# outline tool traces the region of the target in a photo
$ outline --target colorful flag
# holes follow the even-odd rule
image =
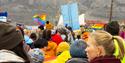
[[[39,25],[43,25],[44,26],[45,25],[46,15],[42,16],[44,15],[38,16],[40,15],[34,15],[33,18],[33,20],[39,24]]]
[[[46,14],[42,14],[41,16],[40,14],[40,18],[44,21],[46,20]]]

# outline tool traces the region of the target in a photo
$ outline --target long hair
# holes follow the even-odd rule
[[[96,43],[96,45],[102,45],[104,47],[106,55],[113,55],[115,48],[112,37],[112,35],[105,31],[103,31],[99,30],[99,31],[94,32],[90,34],[90,37],[94,39]],[[98,38],[97,39],[97,37],[98,37]]]
[[[114,53],[118,52],[118,56],[115,57],[118,57],[119,59],[123,59],[123,58],[125,55],[125,45],[124,47],[125,44],[123,39],[119,36],[113,36],[110,34],[104,31],[95,31],[97,32],[93,32],[91,35],[91,37],[93,37],[98,45],[102,45],[104,47],[106,55],[114,55]],[[116,48],[115,39],[118,46],[118,48]],[[118,49],[118,51],[114,51],[117,49]],[[97,39],[97,37],[98,37],[98,38]]]

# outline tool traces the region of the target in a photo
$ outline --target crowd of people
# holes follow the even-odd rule
[[[74,32],[70,26],[56,26],[52,25],[49,21],[47,21],[45,26],[41,25],[39,26],[37,31],[35,32],[31,32],[27,30],[22,26],[18,25],[15,25],[8,22],[0,22],[0,63],[14,63],[12,62],[19,63],[17,62],[22,63],[125,63],[125,26],[120,26],[117,21],[113,21],[106,24],[105,25],[103,29],[104,30],[97,30],[89,32],[84,30],[84,29],[82,26],[80,32]]]

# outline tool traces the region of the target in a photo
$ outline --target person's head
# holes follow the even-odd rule
[[[37,37],[36,33],[31,33],[30,37],[33,41],[37,40],[38,37]]]
[[[46,21],[46,24],[49,24],[49,21]]]
[[[23,41],[24,41],[23,36],[20,30],[16,30],[16,27],[10,24],[6,23],[0,22],[0,50],[4,49],[13,51],[14,53],[22,58],[27,62],[31,62],[30,61],[27,55],[25,50],[24,49],[23,44],[24,46]]]
[[[72,27],[68,26],[67,29],[71,31],[72,32],[73,32]]]
[[[65,51],[69,50],[70,49],[70,45],[66,42],[61,42],[58,46],[56,51],[56,55],[58,55]]]
[[[41,24],[38,28],[38,29],[43,30],[44,30],[44,26],[42,25]]]
[[[120,27],[118,22],[116,21],[111,21],[113,22],[109,22],[105,27],[105,31],[109,32],[111,35],[119,35]]]
[[[87,56],[89,60],[90,61],[95,58],[101,56],[113,56],[114,52],[115,54],[116,47],[115,49],[114,39],[116,39],[118,44],[120,47],[118,51],[119,51],[119,57],[122,58],[122,56],[125,52],[123,49],[124,47],[123,46],[122,39],[120,37],[116,36],[117,37],[113,36],[107,32],[105,31],[96,31],[90,34],[87,44],[88,44],[88,45],[86,49],[87,53]],[[120,50],[123,50],[123,52],[120,52]]]
[[[51,38],[51,30],[44,30],[43,33],[42,38],[47,39],[45,40],[50,40]]]
[[[78,40],[76,41],[72,44],[71,45],[70,49],[70,53],[73,58],[87,58],[85,50],[87,46],[87,44],[82,40]]]
[[[79,35],[77,35],[77,39],[81,39],[81,36]]]
[[[37,48],[43,48],[48,46],[48,41],[46,39],[40,38],[38,40],[34,42],[34,47]]]
[[[39,49],[35,48],[35,49],[30,50],[28,53],[32,59],[33,63],[43,63],[44,61],[44,57],[45,59],[44,55],[43,51],[42,51]]]

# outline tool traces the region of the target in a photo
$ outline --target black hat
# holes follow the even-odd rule
[[[105,31],[109,32],[111,35],[119,35],[119,30],[120,30],[119,26],[120,27],[117,21],[111,21],[113,22],[109,22],[105,27]]]

